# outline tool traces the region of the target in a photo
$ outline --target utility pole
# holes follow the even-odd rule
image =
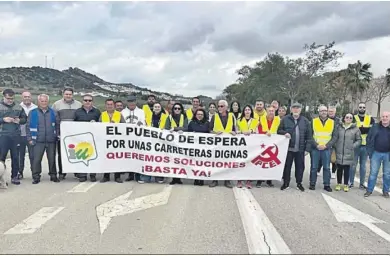
[[[45,55],[45,68],[47,68],[47,55]]]
[[[52,67],[54,70],[54,57],[52,57]]]

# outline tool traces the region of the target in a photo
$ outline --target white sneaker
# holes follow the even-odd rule
[[[140,184],[144,184],[146,182],[142,180],[140,180],[136,181]]]
[[[334,179],[336,179],[336,173],[331,172],[333,173],[331,173],[331,178]]]
[[[157,181],[158,184],[160,184],[164,183],[164,180],[161,180]]]

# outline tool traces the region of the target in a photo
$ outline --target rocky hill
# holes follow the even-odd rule
[[[13,67],[9,68],[0,68],[0,87],[4,87],[18,89],[22,90],[25,89],[35,92],[41,91],[57,93],[62,89],[66,87],[72,87],[75,91],[80,93],[91,92],[99,93],[103,96],[122,95],[122,96],[131,94],[142,95],[146,98],[150,94],[154,94],[159,98],[164,100],[173,99],[178,99],[186,101],[190,100],[192,97],[185,97],[162,92],[158,92],[139,87],[131,83],[124,83],[116,84],[105,81],[97,76],[84,71],[78,68],[70,68],[62,71],[50,68],[36,67]]]

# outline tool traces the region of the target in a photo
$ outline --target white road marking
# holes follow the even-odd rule
[[[390,235],[373,224],[375,223],[385,223],[384,221],[376,218],[368,214],[362,212],[345,203],[342,202],[330,196],[326,195],[322,193],[323,197],[336,218],[338,222],[360,223],[368,228],[373,232],[387,241],[390,242]]]
[[[93,187],[98,183],[96,182],[83,182],[70,189],[72,190],[66,191],[69,193],[84,193],[91,189]]]
[[[293,254],[289,248],[258,203],[250,191],[246,189],[233,188],[233,190],[236,201],[241,217],[243,225],[248,246],[249,254]]]
[[[96,207],[96,212],[99,222],[100,229],[100,233],[103,234],[111,222],[112,218],[151,208],[167,204],[172,190],[172,186],[169,185],[164,188],[162,192],[150,195],[129,200],[128,199],[132,192],[132,191],[126,193],[115,198],[100,205]]]
[[[44,207],[32,215],[4,233],[5,235],[20,234],[31,234],[35,232],[39,229],[48,221],[65,208],[66,207]]]
[[[374,192],[375,191],[382,194],[383,193],[382,189],[378,188],[380,187],[375,186],[374,188]],[[356,177],[354,179],[355,183],[356,181],[360,186],[360,179]],[[367,182],[366,182],[364,184],[367,188],[368,184]]]

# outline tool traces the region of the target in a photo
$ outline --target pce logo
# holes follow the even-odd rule
[[[263,152],[251,161],[253,164],[265,169],[273,168],[281,164],[281,162],[278,157],[279,150],[276,144],[274,144],[271,146],[266,147],[263,143],[260,148],[264,149]]]

